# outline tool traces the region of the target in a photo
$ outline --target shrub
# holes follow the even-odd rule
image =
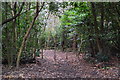
[[[99,52],[95,55],[96,57],[96,59],[100,62],[108,62],[110,59],[109,55],[104,53]]]

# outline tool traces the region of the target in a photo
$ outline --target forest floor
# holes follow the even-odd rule
[[[118,68],[117,63],[116,61],[110,62],[116,64],[113,66],[111,66],[107,69],[99,68],[93,64],[89,63],[83,59],[83,54],[80,54],[79,59],[78,61],[78,59],[74,53],[72,52],[67,52],[67,53],[59,51],[56,52],[56,62],[54,59],[54,50],[44,50],[44,59],[39,58],[39,62],[40,60],[41,64],[34,64],[36,63],[30,64],[25,64],[21,65],[19,69],[17,71],[15,68],[7,69],[7,68],[3,66],[3,70],[2,75],[3,78],[19,78],[17,77],[22,78],[60,78],[58,77],[65,78],[74,78],[78,77],[83,78],[116,78],[116,80],[119,78],[120,80],[119,75],[119,66]],[[68,59],[66,59],[66,54],[68,55]]]

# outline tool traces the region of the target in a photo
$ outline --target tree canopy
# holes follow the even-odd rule
[[[97,61],[109,61],[111,57],[112,56],[116,56],[120,58],[120,27],[120,12],[119,7],[120,9],[119,1],[118,3],[110,2],[106,3],[106,2],[99,3],[95,2],[32,2],[34,3],[28,2],[3,2],[2,5],[2,48],[3,46],[2,52],[3,58],[2,56],[3,62],[5,61],[10,65],[15,65],[19,68],[19,63],[25,60],[33,58],[33,54],[39,49],[52,49],[66,51],[71,51],[76,52],[79,54],[81,53],[90,54],[90,57],[93,57],[97,59]]]

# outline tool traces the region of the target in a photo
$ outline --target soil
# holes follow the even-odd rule
[[[112,65],[113,63],[117,66],[111,66],[106,69],[102,68],[100,68],[94,64],[89,63],[83,59],[83,54],[80,54],[79,59],[77,58],[79,57],[76,57],[75,53],[71,52],[65,52],[50,50],[44,50],[44,56],[43,60],[40,56],[38,59],[40,63],[26,64],[20,65],[19,69],[14,68],[16,67],[11,67],[11,69],[9,69],[3,65],[2,76],[2,78],[74,78],[78,77],[83,78],[111,78],[120,79],[119,76],[119,71],[118,62],[114,61],[113,60]],[[54,55],[56,52],[56,60],[54,56]],[[67,54],[67,59],[66,57]]]

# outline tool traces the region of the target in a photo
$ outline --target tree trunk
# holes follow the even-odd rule
[[[100,4],[101,8],[100,10],[101,12],[101,33],[105,32],[104,31],[104,4],[102,3]]]
[[[17,18],[13,19],[13,25],[12,23],[13,26],[12,31],[13,29],[13,33],[12,37],[13,36],[12,40],[13,46],[12,44],[12,49],[13,51],[11,53],[11,57],[10,55],[11,59],[11,65],[13,65],[13,61],[14,57],[13,57],[16,53],[17,44],[16,39],[17,41],[17,37],[16,34],[17,36],[16,29],[16,19]],[[16,12],[16,7],[17,3],[15,2],[11,4],[11,8],[14,10],[12,10],[13,18],[15,16],[17,11]]]
[[[73,38],[73,51],[75,52],[77,49],[77,35],[74,35]]]
[[[43,60],[43,47],[41,50],[41,57]]]
[[[18,54],[16,65],[17,69],[19,67],[20,57],[23,49],[25,45],[25,43],[29,35],[31,30],[34,25],[35,21],[36,20],[39,13],[42,9],[44,5],[44,1],[43,3],[40,10],[39,9],[39,5],[37,1],[36,8],[36,13],[34,18],[32,22],[25,35],[23,38],[23,40],[20,48]]]
[[[33,58],[35,61],[36,53],[36,48],[33,48]]]
[[[63,52],[65,49],[65,30],[64,32],[65,28],[63,28],[62,37],[61,45],[62,49]]]
[[[56,64],[56,38],[54,38],[54,60]]]
[[[23,8],[24,4],[24,1],[20,8],[20,10],[16,15],[11,18],[7,19],[2,22],[2,26],[3,25],[13,20],[14,19],[16,19],[19,15],[20,17],[20,14]]]
[[[78,56],[81,52],[81,48],[83,43],[83,39],[81,35],[81,40],[79,44],[78,52]]]
[[[98,50],[100,53],[102,50],[100,44],[100,40],[98,35],[99,35],[98,25],[97,22],[97,18],[95,6],[95,3],[91,2],[92,10],[92,12],[94,20],[94,25],[95,29],[93,30],[95,30],[95,34],[96,36],[95,37]]]

